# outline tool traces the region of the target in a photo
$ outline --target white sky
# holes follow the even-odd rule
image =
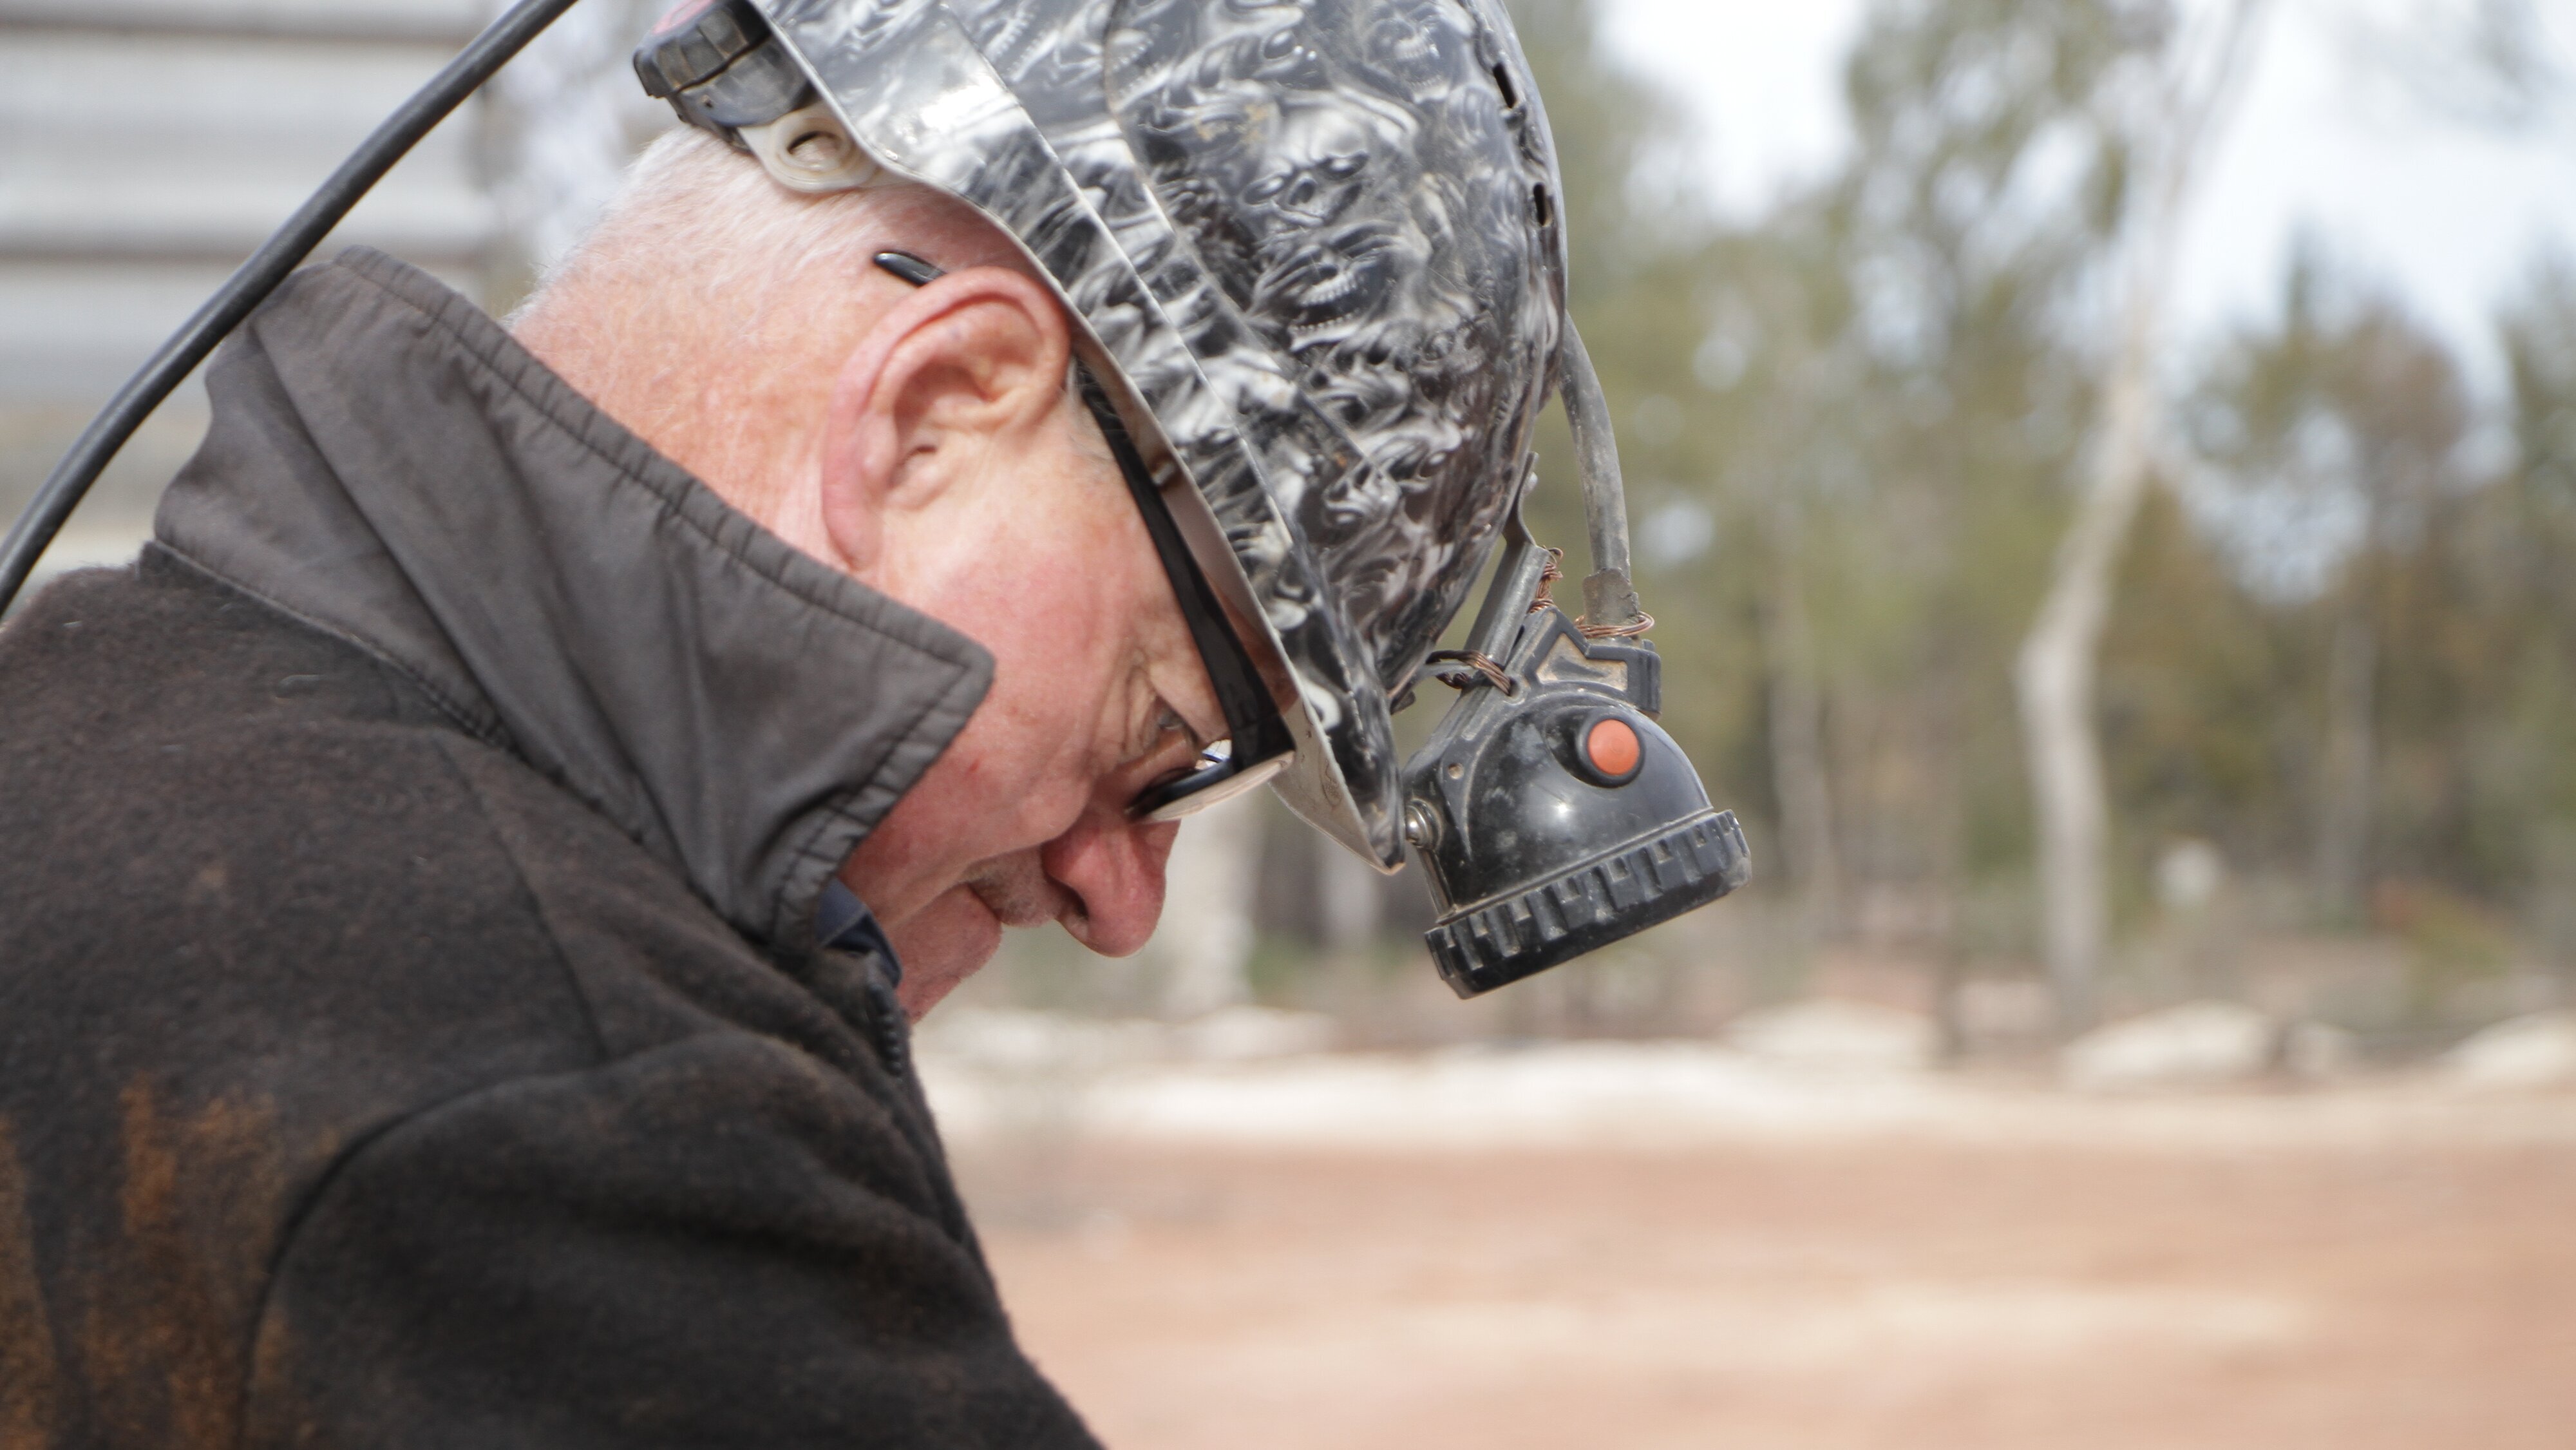
[[[2179,281],[2181,337],[2203,345],[2230,319],[2269,315],[2295,238],[2304,230],[2324,240],[2328,256],[2403,297],[2454,342],[2481,381],[2492,384],[2497,369],[2489,324],[2495,303],[2517,285],[2538,253],[2553,245],[2576,259],[2576,103],[2561,108],[2551,123],[2516,135],[2477,128],[2440,113],[2401,79],[2387,39],[2401,19],[2475,0],[2282,0],[2232,129],[2200,195]],[[1865,12],[1865,0],[1604,0],[1613,51],[1686,102],[1704,132],[1695,148],[1706,188],[1728,215],[1753,215],[1786,184],[1830,167],[1848,143],[1840,102],[1840,64]],[[2540,0],[2558,57],[2576,62],[2576,0]]]

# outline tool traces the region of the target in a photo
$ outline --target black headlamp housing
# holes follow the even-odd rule
[[[1499,658],[1503,681],[1465,675],[1466,691],[1406,772],[1406,830],[1442,915],[1425,939],[1441,977],[1462,997],[1475,996],[1597,949],[1723,896],[1748,880],[1750,859],[1734,815],[1714,809],[1686,755],[1658,724],[1661,660],[1650,644],[1588,639],[1575,621],[1548,602],[1518,620],[1517,637]]]

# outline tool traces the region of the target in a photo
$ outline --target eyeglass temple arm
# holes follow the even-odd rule
[[[1276,705],[1226,616],[1220,599],[1178,530],[1123,420],[1089,368],[1077,365],[1082,394],[1119,466],[1176,596],[1242,762],[1248,764],[1288,747],[1287,732]]]

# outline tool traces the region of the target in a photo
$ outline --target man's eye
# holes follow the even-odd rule
[[[1195,738],[1186,721],[1174,708],[1158,702],[1158,712],[1153,719],[1150,732],[1137,748],[1137,757],[1153,756],[1168,752],[1174,734],[1194,742]]]

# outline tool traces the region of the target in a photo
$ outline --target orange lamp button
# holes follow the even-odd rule
[[[1605,777],[1616,779],[1632,774],[1640,763],[1642,752],[1641,743],[1634,729],[1624,721],[1614,717],[1605,717],[1595,722],[1584,735],[1584,750],[1590,764]]]

